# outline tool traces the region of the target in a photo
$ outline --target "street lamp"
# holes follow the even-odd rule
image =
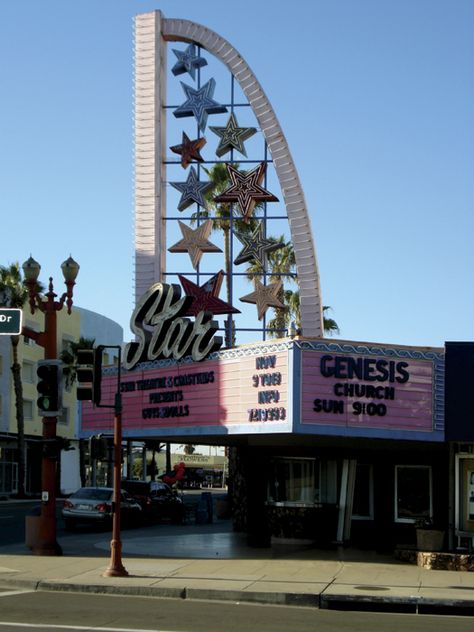
[[[44,332],[35,332],[25,326],[23,330],[24,335],[33,339],[40,345],[44,347],[44,359],[57,359],[57,313],[66,304],[68,314],[71,313],[72,305],[73,289],[80,266],[70,257],[62,263],[61,267],[67,290],[58,300],[54,290],[52,277],[49,278],[48,291],[43,295],[39,293],[38,280],[41,267],[31,256],[22,266],[28,291],[30,310],[33,315],[37,309],[44,314]],[[42,460],[42,497],[41,514],[38,531],[35,543],[32,548],[33,554],[44,555],[62,555],[62,550],[56,539],[56,462],[43,451]],[[50,442],[56,439],[57,417],[43,417],[43,440]]]

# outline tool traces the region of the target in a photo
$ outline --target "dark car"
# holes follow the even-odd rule
[[[167,484],[161,481],[146,481],[124,480],[121,487],[128,492],[141,506],[144,513],[144,517],[152,522],[167,521],[180,524],[183,521],[185,512],[184,504],[182,498]]]
[[[66,529],[70,529],[78,523],[83,523],[110,526],[112,522],[112,512],[113,488],[103,487],[82,487],[70,496],[64,502],[62,512],[62,516],[64,520]],[[121,516],[124,522],[130,524],[139,524],[143,517],[143,511],[139,503],[126,491],[122,491],[120,504],[121,508]]]

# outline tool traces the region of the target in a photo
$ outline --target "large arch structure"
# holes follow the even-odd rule
[[[323,337],[322,303],[318,268],[310,221],[302,188],[287,142],[271,105],[260,84],[244,59],[229,42],[208,28],[187,20],[164,18],[160,11],[137,15],[135,22],[135,291],[137,300],[154,282],[162,278],[165,267],[165,223],[163,219],[166,210],[165,175],[166,127],[163,106],[166,94],[166,41],[182,41],[199,45],[224,63],[242,89],[257,119],[271,154],[284,199],[295,253],[300,292],[302,334],[308,337]]]

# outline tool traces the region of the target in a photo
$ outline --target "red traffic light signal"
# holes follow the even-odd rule
[[[39,396],[37,400],[37,405],[41,415],[44,417],[57,417],[60,413],[62,409],[62,362],[58,360],[40,360],[38,363],[37,374],[38,378],[37,389]]]

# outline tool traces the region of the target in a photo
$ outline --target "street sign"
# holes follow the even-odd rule
[[[22,310],[15,308],[0,308],[0,335],[17,335],[21,333],[22,329]]]

